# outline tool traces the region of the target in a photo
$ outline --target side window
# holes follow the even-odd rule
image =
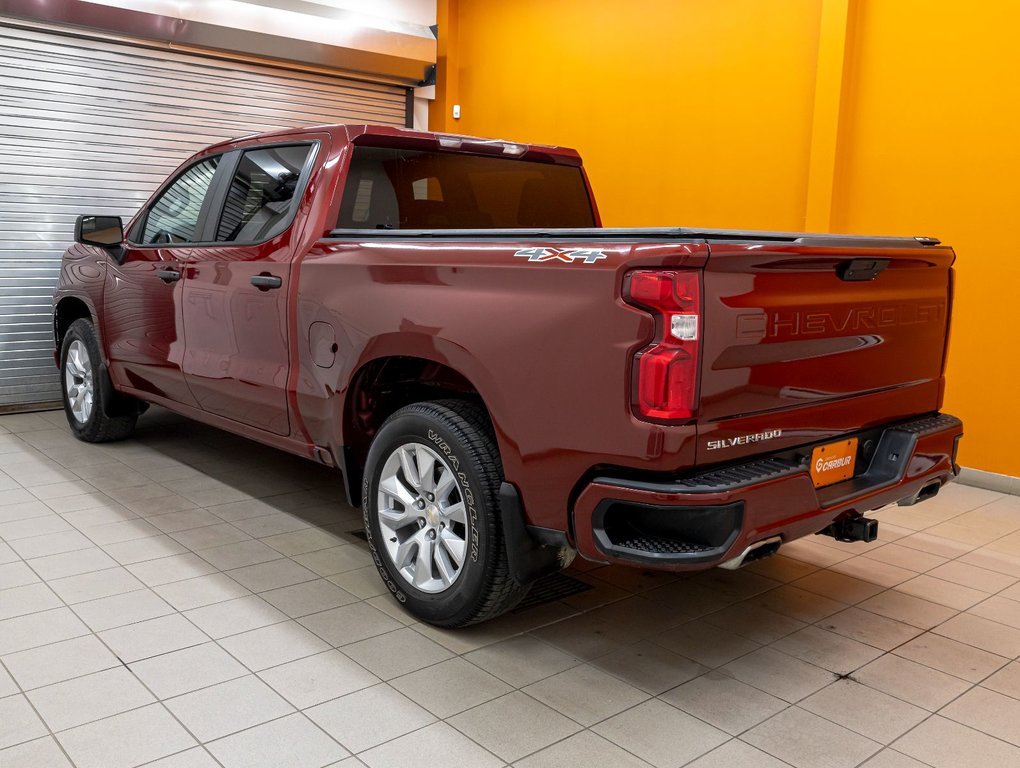
[[[354,151],[343,194],[337,226],[341,228],[392,229],[401,228],[399,202],[393,175],[388,173],[383,161],[399,155],[394,151],[357,147]]]
[[[217,229],[216,240],[221,241],[248,243],[266,240],[280,233],[289,225],[298,201],[295,196],[301,173],[312,147],[308,144],[262,148],[244,151],[228,190],[224,207]]]
[[[216,156],[193,165],[182,173],[154,202],[147,213],[141,239],[141,244],[178,243],[195,242],[198,223],[203,202],[211,184],[220,157]]]

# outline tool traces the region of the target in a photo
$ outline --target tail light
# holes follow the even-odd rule
[[[637,353],[635,360],[636,374],[634,397],[638,414],[644,418],[667,421],[680,421],[692,418],[697,408],[697,382],[701,304],[699,271],[686,270],[637,270],[629,274],[624,289],[625,300],[631,304],[651,312],[656,318],[656,336],[652,343]]]

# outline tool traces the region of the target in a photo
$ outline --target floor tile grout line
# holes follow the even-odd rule
[[[932,764],[921,760],[918,758],[896,749],[890,745],[887,749],[895,753],[900,754],[909,759],[913,760],[917,762],[921,765],[927,768],[935,768]]]
[[[443,722],[468,739],[507,764],[521,761],[538,752],[588,729],[566,714],[556,710],[526,693],[522,689],[514,687],[513,690],[507,692],[488,701],[477,704],[447,718],[437,720]],[[454,724],[450,720],[514,694],[519,693],[548,708],[578,726],[578,730],[564,737],[512,760],[505,760],[477,741]]]
[[[942,714],[944,710],[956,701],[967,695],[977,688],[982,688],[997,693],[994,689],[985,688],[984,683],[1010,665],[1020,659],[1020,654],[1017,656],[1012,659],[1005,657],[1000,657],[1006,659],[1006,664],[1001,665],[990,672],[979,680],[973,683],[965,690],[943,705],[931,714],[941,716],[954,721],[961,725],[986,734],[1006,743],[1012,743],[986,732],[962,722],[954,720],[950,717]],[[1005,694],[1000,694],[1019,701],[1016,697],[1009,696]],[[1013,744],[1013,746],[1020,746],[1020,744]]]
[[[58,640],[46,642],[33,646],[3,653],[0,659],[8,657],[19,653],[55,645],[61,642],[65,642],[92,634],[96,634],[85,624],[86,630],[80,634]],[[50,611],[60,610],[63,608],[70,610],[70,607],[64,604],[28,614],[24,614],[21,616],[12,617],[12,619],[20,619],[24,616],[35,616]],[[80,621],[76,613],[74,617]],[[9,621],[10,619],[6,619],[3,621]]]
[[[654,764],[651,763],[625,747],[592,730],[591,727],[583,727],[582,729],[527,754],[519,758],[513,762],[518,762],[538,754],[559,744],[561,744],[583,733],[590,733],[599,738],[603,739],[609,743],[627,754],[632,756],[648,768],[654,768]],[[697,760],[722,746],[732,740],[732,738],[722,744],[705,753],[694,758],[693,760]],[[681,768],[694,761],[689,761],[682,764],[679,768]]]
[[[512,682],[500,677],[494,672],[486,669],[470,659],[466,659],[467,655],[503,642],[520,637],[527,636],[573,658],[577,663],[563,670],[557,671],[526,684],[529,685],[546,680],[558,674],[586,663],[585,661],[567,651],[552,644],[539,637],[530,634],[532,630],[527,630],[496,641],[464,653],[458,656],[474,666],[510,686],[515,690],[522,689]]]
[[[305,709],[296,708],[297,714],[337,744],[349,754],[353,756],[354,752],[336,737],[312,719],[307,713]],[[278,693],[278,695],[283,695]]]
[[[86,677],[115,669],[128,666],[128,663],[124,662],[111,651],[116,662],[110,666],[105,668],[73,675],[69,677],[28,688],[23,688],[23,692],[26,694],[81,679]],[[2,658],[0,658],[0,663],[3,663],[3,659],[21,653],[27,653],[62,643],[90,637],[94,637],[102,644],[102,640],[94,633],[89,633],[43,645],[37,646],[11,654],[7,654]],[[111,650],[104,644],[105,650]],[[137,662],[129,662],[133,664]]]
[[[1001,591],[1011,588],[1016,585],[1009,585],[996,593],[988,594],[985,598],[966,609],[961,610],[954,616],[936,625],[929,631],[934,632],[934,630],[965,614],[994,623],[1004,628],[1012,630],[1020,633],[1020,628],[1000,621],[976,614],[970,613],[971,609],[987,602],[992,598],[1000,596]],[[982,648],[960,640],[955,641],[998,656],[1002,655],[986,648]],[[948,636],[942,635],[940,636],[955,640],[956,639]]]
[[[316,578],[294,584],[271,588],[260,592],[254,592],[249,589],[249,594],[227,598],[202,605],[189,608],[183,610],[178,608],[164,598],[157,590],[158,587],[167,586],[173,584],[177,584],[194,579],[203,578],[207,576],[211,576],[224,575],[229,577],[228,572],[224,571],[218,571],[216,572],[197,576],[193,576],[173,582],[168,582],[151,586],[142,582],[143,586],[139,587],[135,589],[120,593],[116,593],[95,598],[89,600],[68,604],[66,602],[64,606],[74,611],[74,606],[78,605],[82,605],[111,597],[117,597],[125,594],[129,594],[136,592],[148,591],[152,592],[158,597],[169,605],[175,612],[184,614],[190,611],[194,611],[209,607],[213,605],[218,605],[235,600],[244,599],[255,596],[260,597],[267,592],[273,591],[277,589],[283,589],[289,586],[296,586],[303,583],[308,583],[319,580],[328,581],[328,577],[318,576]],[[283,623],[290,619],[299,623],[303,619],[333,610],[337,607],[345,607],[342,605],[311,612],[294,617],[284,614],[287,618],[264,626],[268,626]],[[150,620],[151,619],[139,619],[138,621],[134,621],[112,627],[108,627],[98,631],[107,631],[111,629],[117,629]],[[50,607],[12,617],[9,618],[19,618],[22,616],[32,615],[55,609],[60,606]],[[60,578],[73,578],[80,575],[88,575],[100,572],[104,570],[115,570],[111,567],[82,573]],[[223,639],[257,629],[262,627],[256,627],[227,635],[217,639]],[[360,599],[360,598],[352,602],[343,605],[352,605],[356,602],[364,602],[372,598]],[[37,582],[43,584],[49,587],[49,582],[45,580],[41,579]],[[240,588],[248,589],[248,588],[232,579]],[[90,627],[90,632],[96,634],[97,632]],[[59,598],[59,594],[54,592],[54,595]],[[125,565],[120,567],[127,569]],[[338,586],[339,590],[343,588]],[[274,561],[266,561],[269,562],[276,562]],[[326,638],[321,639],[326,640]]]
[[[58,748],[67,758],[69,763],[74,767],[75,763],[70,757],[63,745],[57,737],[50,725],[38,710],[35,704],[29,697],[19,682],[14,676],[4,662],[0,658],[0,669],[4,670],[18,688],[19,693],[25,700],[31,708],[35,715],[46,730],[49,737],[56,744]],[[10,745],[4,749],[10,746],[16,746],[28,743],[42,737],[34,737],[25,741]]]
[[[771,754],[767,751],[745,741],[738,736],[734,736],[730,741],[737,741],[770,756],[778,762],[791,768],[798,768],[788,761]],[[680,767],[688,766],[705,756],[723,748],[729,741],[720,745],[704,755],[698,757],[684,764]],[[874,756],[869,756],[869,759]]]
[[[895,744],[936,716],[949,720],[961,726],[982,734],[999,742],[1014,747],[1019,746],[996,736],[941,714],[941,711],[954,702],[971,692],[974,688],[979,687],[980,683],[974,683],[941,707],[935,711],[931,711],[925,710],[927,713],[926,717],[895,739],[889,746],[889,748],[899,751],[894,749]],[[982,681],[987,679],[999,671],[1001,667],[982,679]],[[906,755],[913,759],[917,759],[910,755]]]
[[[39,555],[30,559],[36,559],[39,557],[48,557],[53,555],[66,554],[76,551],[82,551],[83,549],[87,549],[94,545],[89,539],[90,545],[88,546],[82,547],[61,552],[56,552],[45,555]],[[57,535],[64,532],[58,532],[54,533],[42,534],[35,537],[25,537],[27,538],[16,540],[19,541],[29,541],[36,538],[40,538]],[[27,562],[28,558],[23,557],[13,546],[11,548],[19,557],[23,561]],[[0,537],[0,541],[4,541],[11,547],[10,543]],[[81,533],[76,531],[74,532]]]
[[[197,745],[193,745],[164,756],[133,766],[132,768],[145,768],[159,762],[173,758],[195,749],[200,749],[208,755],[215,765],[221,768],[226,768],[221,761],[217,760],[215,756],[208,749],[204,743],[199,742]]]
[[[966,551],[960,552],[950,557],[938,554],[929,550],[911,546],[905,543],[902,546],[921,552],[943,558],[948,562],[953,562],[972,553],[977,550],[986,548],[992,544],[1015,533],[1016,530],[995,538],[985,543],[974,545],[966,542],[962,542],[933,534],[927,533],[937,525],[941,525],[943,523],[936,523],[936,524],[916,531],[911,535],[926,534],[967,547]],[[904,540],[911,537],[904,537]]]
[[[350,752],[352,756],[357,757],[377,748],[422,731],[436,724],[444,724],[475,745],[501,762],[505,765],[510,762],[497,755],[491,750],[460,730],[443,718],[438,718],[422,707],[423,710],[427,712],[434,718],[433,722],[420,726],[412,730],[356,752],[352,750],[337,739],[334,739]],[[411,700],[400,691],[396,691],[400,695]],[[384,680],[381,685],[389,685]]]
[[[1004,534],[984,544],[979,545],[960,553],[954,557],[946,558],[947,562],[934,567],[925,572],[926,574],[935,568],[941,567],[950,563],[957,562],[962,558],[967,556],[978,550],[987,548],[999,541],[1020,532],[1020,526],[1015,530]],[[1007,576],[1009,574],[1004,574],[990,569],[968,563],[962,563],[973,568]],[[1011,576],[1011,577],[1020,581],[1020,578]],[[930,530],[932,526],[923,531]]]

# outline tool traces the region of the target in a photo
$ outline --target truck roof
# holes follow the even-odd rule
[[[760,242],[844,248],[910,248],[939,246],[941,241],[932,237],[893,237],[795,232],[777,232],[666,227],[638,228],[598,228],[584,229],[525,229],[353,230],[333,230],[331,237],[395,238],[534,239],[597,239],[702,240],[720,242]],[[227,140],[206,148],[200,154],[221,152],[235,146],[269,143],[278,138],[328,133],[341,142],[410,150],[445,151],[514,157],[581,167],[582,161],[578,152],[571,148],[538,144],[529,144],[456,134],[422,131],[406,128],[360,123],[356,124],[328,124],[280,129]]]
[[[485,154],[498,154],[516,157],[540,158],[561,164],[581,166],[581,158],[577,151],[571,148],[539,144],[531,144],[499,139],[488,139],[458,134],[430,132],[398,127],[369,124],[324,124],[320,125],[286,128],[229,139],[210,146],[202,152],[222,151],[236,144],[250,144],[303,134],[328,133],[344,141],[397,148],[439,151],[455,151]]]

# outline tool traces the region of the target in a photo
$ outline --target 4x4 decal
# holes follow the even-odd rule
[[[607,255],[600,250],[594,249],[559,249],[544,247],[533,247],[518,250],[514,255],[518,257],[525,257],[531,262],[561,261],[567,263],[572,263],[581,259],[585,264],[593,264],[599,260],[607,258]]]

